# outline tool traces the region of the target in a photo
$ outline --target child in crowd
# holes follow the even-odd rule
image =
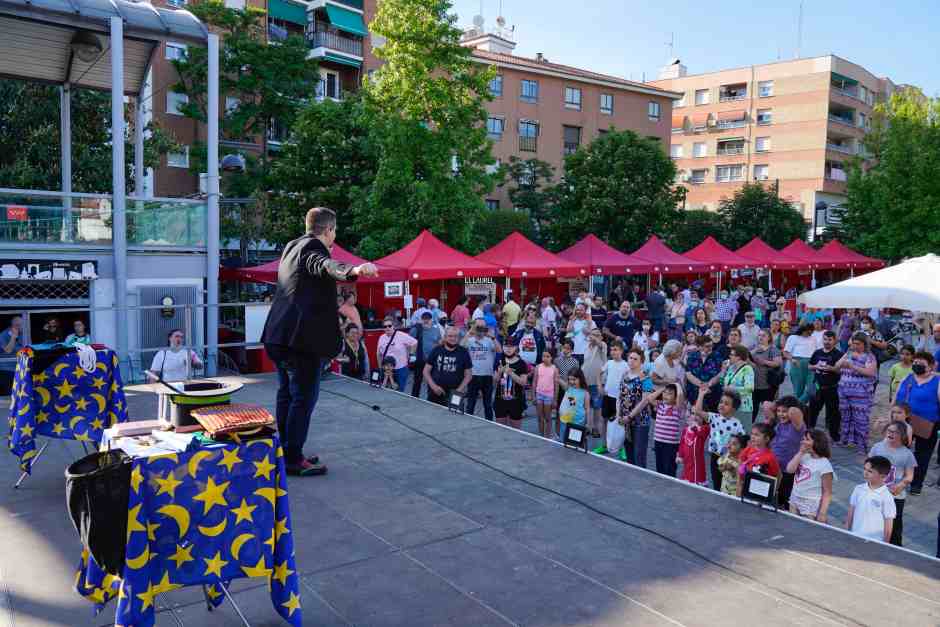
[[[558,381],[559,385],[555,404],[556,410],[560,408],[562,399],[567,388],[568,376],[569,372],[576,368],[580,368],[580,365],[575,355],[573,354],[574,346],[573,340],[566,338],[561,341],[561,351],[554,363],[555,366],[558,371]],[[562,426],[560,420],[560,413],[556,411],[555,418],[555,433],[562,434]]]
[[[696,401],[692,411],[706,421],[710,428],[710,435],[707,446],[713,489],[720,490],[722,482],[721,472],[718,466],[718,462],[721,456],[725,455],[730,439],[735,434],[745,434],[745,430],[742,424],[735,416],[735,412],[739,409],[741,402],[739,394],[732,388],[725,388],[719,400],[717,413],[705,411],[703,405],[706,394],[707,386],[701,386]]]
[[[655,403],[654,452],[656,460],[656,470],[661,474],[675,477],[677,469],[676,458],[679,447],[682,421],[682,417],[685,409],[685,401],[682,392],[682,386],[670,383],[658,389],[655,393],[646,395],[643,400],[628,414],[631,420],[636,417],[645,406]]]
[[[774,436],[773,428],[768,423],[759,423],[752,426],[749,446],[744,449],[739,456],[740,464],[738,468],[739,478],[737,488],[737,495],[741,496],[744,484],[744,478],[748,472],[752,471],[779,478],[781,474],[780,466],[769,446]]]
[[[497,422],[520,430],[525,406],[525,387],[528,381],[528,365],[519,355],[518,346],[514,338],[508,338],[502,346],[503,353],[498,362],[494,377],[496,388],[494,407],[495,418]]]
[[[884,439],[872,446],[869,456],[880,456],[889,460],[891,464],[891,469],[885,481],[886,486],[893,496],[896,510],[896,514],[890,539],[892,545],[903,546],[903,512],[908,492],[908,486],[912,483],[917,462],[909,447],[908,426],[905,422],[898,420],[888,424],[884,431]]]
[[[552,438],[554,434],[554,430],[552,422],[552,415],[554,407],[554,401],[557,395],[559,385],[558,381],[559,375],[558,370],[553,363],[552,354],[546,349],[542,355],[542,361],[535,367],[532,386],[534,393],[540,433],[543,437]]]
[[[600,421],[599,436],[602,440],[602,444],[595,448],[594,452],[600,454],[607,454],[606,439],[606,432],[607,422],[615,419],[617,415],[617,405],[619,398],[621,382],[628,369],[628,363],[623,359],[624,345],[620,340],[614,340],[609,345],[608,349],[610,358],[599,373],[597,389],[603,393],[602,408],[602,416],[604,420]]]
[[[706,481],[705,447],[710,435],[710,426],[706,423],[703,413],[695,412],[688,413],[686,425],[681,434],[679,447],[676,460],[677,464],[681,462],[682,466],[682,472],[681,479],[697,485],[705,485]]]
[[[891,470],[891,461],[881,455],[867,458],[864,468],[865,483],[859,484],[852,493],[846,520],[846,527],[851,533],[866,539],[887,542],[891,539],[893,525],[896,514],[896,508],[893,496],[884,483]]]
[[[654,363],[661,354],[661,350],[657,348],[652,348],[646,352],[643,368],[643,373],[646,378],[651,378],[655,364]]]
[[[911,409],[908,403],[895,403],[891,408],[888,416],[879,418],[875,420],[872,426],[872,434],[884,434],[885,430],[890,423],[899,421],[905,424],[906,428],[906,438],[907,444],[904,445],[908,447],[913,440],[913,429],[910,423],[911,419]]]
[[[747,436],[742,434],[733,434],[728,442],[727,452],[718,459],[718,467],[721,474],[721,492],[733,496],[737,496],[738,475],[739,459],[741,451],[747,446]]]
[[[828,434],[821,430],[812,430],[803,434],[799,450],[788,463],[785,471],[795,475],[793,488],[789,500],[789,508],[791,512],[823,523],[827,522],[827,512],[832,499],[832,488],[835,475],[831,462],[831,447]]]
[[[575,368],[570,371],[568,375],[567,388],[559,410],[561,425],[561,430],[559,434],[559,439],[563,440],[565,425],[569,423],[584,425],[589,414],[591,398],[585,376],[581,369]]]
[[[899,354],[899,361],[892,366],[889,371],[889,399],[894,399],[898,388],[903,380],[912,373],[913,355],[916,352],[914,346],[908,344],[902,347]]]
[[[395,369],[396,363],[394,357],[386,356],[382,363],[383,377],[381,387],[397,391],[399,389],[395,375]]]

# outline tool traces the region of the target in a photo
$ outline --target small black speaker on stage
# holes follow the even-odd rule
[[[753,502],[759,506],[768,505],[777,511],[777,496],[778,480],[776,477],[753,471],[748,471],[745,476],[741,498],[742,504],[746,499]]]
[[[586,426],[573,423],[561,423],[564,425],[563,444],[566,448],[571,447],[577,449],[582,448],[585,454],[588,450],[588,444],[589,438],[588,431]]]

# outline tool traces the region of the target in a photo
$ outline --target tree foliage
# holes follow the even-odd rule
[[[775,186],[765,186],[759,183],[746,183],[731,196],[722,199],[719,205],[718,212],[723,225],[724,235],[718,239],[724,246],[734,249],[741,247],[755,237],[760,237],[764,242],[777,249],[783,248],[795,239],[805,240],[808,226],[800,212],[788,201],[779,197]]]
[[[502,181],[501,186],[508,186],[508,195],[513,207],[517,209],[523,209],[531,222],[529,230],[537,241],[543,243],[549,232],[549,226],[556,194],[554,185],[555,169],[550,163],[535,158],[523,160],[511,155],[508,165],[504,164],[500,176]]]
[[[481,246],[484,250],[495,245],[516,231],[528,238],[534,240],[536,236],[532,221],[527,210],[503,209],[489,211],[485,211],[482,216],[479,227],[479,231],[482,237]]]
[[[700,244],[706,237],[711,236],[720,242],[726,239],[726,229],[722,217],[716,212],[703,209],[690,209],[682,212],[667,234],[666,244],[676,251],[685,252]]]
[[[636,250],[654,233],[665,237],[678,217],[677,205],[682,193],[673,187],[676,171],[674,164],[658,142],[640,136],[629,130],[617,131],[611,130],[565,159],[565,173],[557,189],[557,202],[551,210],[551,245],[556,249],[566,248],[589,233],[593,233],[613,246],[622,250]]]
[[[0,186],[28,189],[61,190],[60,99],[58,88],[38,83],[0,79]],[[71,99],[72,163],[72,188],[74,192],[95,193],[112,193],[111,102],[109,93],[84,89],[73,89]],[[161,155],[179,148],[173,137],[152,123],[146,129],[144,162],[146,167],[157,167]],[[125,147],[126,189],[133,190],[134,136],[134,117],[129,107],[125,114],[128,124]]]
[[[908,89],[894,94],[889,102],[877,105],[872,116],[872,131],[866,136],[865,144],[873,158],[868,166],[857,160],[850,167],[847,186],[847,202],[841,216],[842,225],[834,234],[844,239],[846,244],[868,255],[893,260],[935,252],[940,248],[940,98],[927,98],[918,90]]]

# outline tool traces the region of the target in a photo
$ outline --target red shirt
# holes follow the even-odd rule
[[[740,465],[738,469],[739,475],[743,477],[748,472],[753,470],[768,475],[778,477],[782,473],[778,462],[774,454],[769,448],[759,449],[752,447],[747,447],[739,454]]]
[[[457,305],[451,313],[451,320],[454,326],[461,328],[466,328],[470,315],[469,309],[465,306],[461,305]]]
[[[682,432],[678,454],[684,464],[681,479],[697,484],[706,484],[706,468],[704,450],[710,435],[710,426],[706,424],[701,426],[686,426]]]

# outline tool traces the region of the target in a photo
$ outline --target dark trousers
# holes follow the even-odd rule
[[[929,438],[921,438],[915,435],[914,438],[914,454],[917,462],[917,466],[914,470],[914,478],[910,487],[920,489],[922,486],[931,460],[932,454],[937,442],[938,424],[935,424]]]
[[[625,445],[629,463],[646,469],[647,461],[648,441],[650,429],[650,425],[642,426],[630,425],[630,431],[631,441]]]
[[[753,403],[752,418],[752,423],[756,423],[758,414],[760,413],[763,402],[768,401],[773,401],[775,397],[775,390],[770,388],[766,388],[764,389],[754,389],[752,396]]]
[[[716,491],[721,491],[722,478],[722,474],[718,466],[718,462],[720,455],[712,453],[710,455],[710,468],[712,488]]]
[[[432,389],[428,386],[427,395],[427,400],[433,403],[444,406],[449,406],[451,395],[455,388],[442,388],[443,393],[439,395],[435,394]]]
[[[819,415],[822,409],[825,408],[826,414],[827,429],[833,442],[838,442],[841,438],[841,416],[839,408],[838,390],[837,387],[819,387],[816,393],[810,404],[810,410],[808,420],[808,425],[810,429],[816,428]]]
[[[906,499],[893,499],[896,507],[896,516],[893,523],[892,532],[890,538],[890,544],[898,546],[903,546],[902,540],[903,526],[903,511]]]
[[[274,346],[266,346],[267,353],[277,367],[279,385],[276,397],[276,419],[284,450],[286,464],[297,464],[304,460],[303,447],[307,438],[311,416],[318,399],[322,371],[320,367],[322,360],[317,356],[294,352],[284,347]]]
[[[478,394],[482,394],[485,419],[492,421],[494,420],[493,404],[493,377],[486,375],[473,375],[468,386],[466,401],[466,413],[471,414],[475,414],[476,403]]]
[[[425,362],[418,359],[414,364],[413,372],[414,372],[411,395],[416,398],[420,398],[420,393],[423,381],[423,373]]]
[[[792,473],[783,472],[781,476],[777,494],[778,505],[783,509],[788,510],[789,508],[789,500],[794,484],[795,475]]]
[[[658,441],[654,441],[654,452],[657,472],[668,476],[675,477],[677,472],[676,456],[679,448],[679,444],[666,443]]]

